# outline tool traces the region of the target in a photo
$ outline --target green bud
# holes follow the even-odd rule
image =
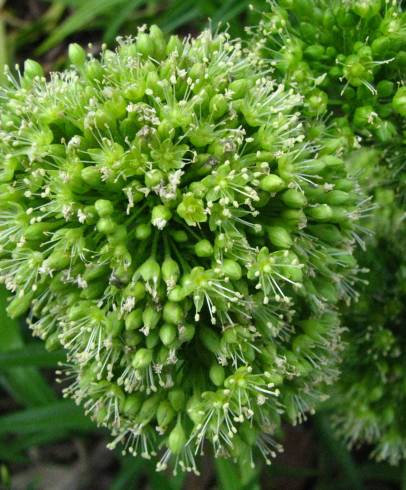
[[[152,214],[151,221],[154,226],[160,230],[161,230],[165,227],[172,216],[172,214],[168,207],[167,207],[163,205],[156,205],[152,210]]]
[[[226,98],[223,96],[225,95],[217,94],[210,100],[210,104],[209,107],[210,113],[213,119],[216,120],[220,118],[227,112],[228,108],[228,104]]]
[[[279,226],[272,226],[267,228],[268,237],[271,242],[275,247],[280,248],[286,248],[286,249],[290,248],[293,242],[289,232],[283,227]]]
[[[137,350],[132,360],[132,366],[136,369],[141,369],[149,366],[152,362],[153,357],[152,350],[144,348],[140,348],[142,349]]]
[[[155,394],[146,399],[142,404],[137,416],[136,420],[143,424],[147,424],[151,419],[155,417],[160,400],[160,394]]]
[[[198,242],[194,245],[194,249],[195,253],[198,257],[211,257],[212,255],[214,250],[212,245],[211,244],[207,239],[203,239]]]
[[[180,271],[178,263],[170,257],[167,257],[162,264],[161,269],[163,279],[168,288],[172,289],[176,284],[178,280],[180,275]]]
[[[34,296],[34,292],[32,291],[22,296],[18,296],[14,297],[7,307],[6,311],[8,315],[12,318],[17,318],[27,312],[31,304],[31,302]]]
[[[152,332],[150,332],[147,336],[145,342],[146,347],[151,350],[159,344],[159,336],[158,332],[154,331]]]
[[[139,411],[141,407],[142,403],[142,395],[139,393],[133,393],[135,394],[127,395],[127,396],[123,405],[123,411],[126,416],[130,417],[134,417]]]
[[[180,302],[184,300],[187,293],[186,292],[182,286],[178,285],[171,289],[168,295],[168,299],[173,302]]]
[[[285,204],[286,206],[297,209],[302,208],[306,205],[307,201],[305,196],[304,193],[294,189],[289,189],[283,193],[282,196],[282,200]]]
[[[173,454],[179,454],[185,446],[186,442],[186,437],[181,423],[179,418],[177,423],[175,427],[171,432],[168,439],[168,447]]]
[[[114,211],[114,208],[112,202],[108,200],[103,199],[99,199],[94,204],[96,211],[101,218],[108,217],[112,215]]]
[[[115,312],[112,312],[107,315],[105,324],[106,328],[106,332],[109,336],[114,337],[118,336],[120,334],[124,327],[124,323],[120,318],[118,312],[114,311]]]
[[[285,183],[279,176],[274,174],[270,174],[262,178],[260,182],[260,188],[265,191],[273,193],[274,192],[278,192],[284,188],[285,187]]]
[[[142,316],[144,326],[148,329],[152,329],[156,327],[161,317],[161,313],[157,310],[155,306],[151,305],[149,305],[144,308]]]
[[[154,188],[156,187],[164,181],[164,175],[162,171],[158,169],[153,169],[145,173],[145,185],[150,188]]]
[[[166,429],[170,424],[176,415],[175,412],[170,404],[167,400],[162,400],[164,401],[161,401],[158,407],[157,414],[156,414],[158,426],[161,428]]]
[[[179,304],[174,302],[169,301],[165,303],[163,310],[163,318],[166,322],[177,325],[181,323],[183,321],[184,317],[184,313],[182,308]]]
[[[236,261],[229,259],[224,259],[221,268],[223,274],[227,276],[231,279],[233,280],[237,280],[241,279],[242,275],[242,271],[241,267]]]
[[[209,376],[211,380],[215,386],[222,386],[224,382],[225,376],[225,371],[223,367],[217,364],[213,364],[210,369],[209,374]]]
[[[171,233],[171,237],[178,243],[184,243],[188,242],[189,239],[187,233],[183,230],[176,230]]]
[[[317,237],[321,239],[327,243],[333,245],[338,245],[343,242],[343,237],[338,228],[334,225],[325,224],[321,225],[310,225],[309,230]]]
[[[45,346],[46,350],[51,352],[57,350],[61,348],[61,344],[59,338],[59,332],[55,331],[47,338],[45,342]]]
[[[190,342],[193,338],[195,334],[196,330],[195,326],[191,324],[184,324],[179,330],[179,339],[183,342]]]
[[[177,412],[182,411],[185,406],[186,401],[186,397],[184,391],[180,389],[172,389],[168,394],[168,398],[173,409]]]
[[[165,346],[168,346],[173,343],[176,338],[177,334],[177,330],[175,325],[168,323],[166,323],[161,326],[159,333],[159,336],[162,342]]]
[[[147,239],[151,236],[152,232],[152,228],[150,223],[141,223],[135,227],[135,231],[134,231],[136,239],[141,241]]]
[[[379,96],[382,97],[388,97],[392,95],[395,89],[395,86],[393,82],[389,80],[382,80],[377,84],[376,88]]]
[[[159,280],[161,271],[160,267],[157,261],[153,257],[149,257],[140,267],[139,272],[144,281],[147,282],[151,281],[156,282]]]
[[[325,204],[321,204],[321,205],[310,207],[306,210],[307,215],[311,218],[316,221],[327,221],[333,216],[333,212],[331,207],[329,205]]]
[[[98,231],[106,235],[113,234],[116,229],[117,224],[114,220],[108,217],[104,218],[100,218],[98,221],[96,226]]]
[[[86,60],[86,53],[82,47],[76,43],[73,43],[69,45],[68,52],[69,59],[71,63],[77,67],[82,67],[84,64]]]
[[[403,87],[399,87],[392,101],[393,109],[402,116],[406,118],[406,86],[401,86]]]
[[[42,77],[44,74],[42,67],[39,63],[33,60],[29,59],[27,59],[24,64],[24,78],[30,80],[34,79],[36,77]]]

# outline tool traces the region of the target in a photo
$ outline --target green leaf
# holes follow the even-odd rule
[[[215,458],[215,465],[216,469],[218,485],[221,490],[242,490],[243,488],[240,480],[238,468],[237,466],[228,460]]]
[[[109,23],[105,32],[103,38],[106,43],[111,43],[117,35],[119,30],[122,25],[128,18],[133,10],[145,3],[145,0],[132,0],[126,5],[112,18],[110,23]]]
[[[64,431],[55,431],[53,432],[38,432],[40,433],[22,435],[12,442],[8,441],[6,442],[0,440],[0,460],[12,462],[23,462],[27,460],[27,456],[23,452],[36,446],[40,446],[62,440],[66,439],[68,432]]]
[[[61,431],[73,430],[78,431],[85,431],[94,430],[95,426],[91,420],[84,414],[82,408],[77,406],[71,400],[63,400],[46,405],[48,406],[31,408],[0,417],[0,435],[5,434],[32,434],[44,432],[53,433],[58,433]]]
[[[215,28],[220,22],[225,23],[232,20],[235,17],[244,11],[251,2],[251,0],[229,0],[223,4],[216,12],[212,19],[212,24]]]
[[[177,475],[172,475],[169,479],[167,475],[157,472],[155,468],[156,464],[153,462],[149,462],[151,463],[147,463],[146,470],[147,468],[148,475],[152,490],[159,490],[163,489],[168,490],[181,490],[183,487],[184,480],[186,476],[184,472],[178,472]]]
[[[85,28],[100,15],[112,11],[127,2],[124,0],[87,0],[84,2],[80,2],[80,4],[73,14],[66,19],[39,47],[37,50],[37,54],[42,54],[56,45],[73,33],[81,29]]]
[[[321,442],[328,454],[332,456],[342,471],[343,475],[343,479],[345,479],[345,487],[354,490],[363,490],[364,488],[361,475],[356,465],[352,459],[351,454],[346,449],[341,442],[336,439],[325,417],[319,413],[315,418],[315,424],[320,437]]]
[[[122,461],[121,467],[109,490],[126,490],[130,488],[138,488],[137,484],[142,475],[142,470],[146,462],[139,457],[137,459],[130,455],[129,457],[123,458]]]
[[[199,17],[200,15],[200,11],[196,6],[198,3],[181,0],[177,0],[172,3],[171,8],[166,11],[159,19],[159,24],[163,31],[170,32],[191,21]]]
[[[27,345],[23,348],[11,350],[7,352],[0,352],[0,369],[2,370],[14,367],[30,366],[41,367],[46,367],[50,368],[57,367],[58,363],[63,361],[65,359],[65,355],[63,351],[47,352],[42,344],[33,343]]]
[[[11,367],[4,370],[3,374],[0,378],[0,383],[13,397],[18,402],[28,406],[34,406],[43,405],[56,400],[56,396],[37,370],[31,367]],[[0,289],[0,353],[5,353],[14,350],[18,350],[24,348],[24,343],[22,338],[18,321],[10,319],[6,314],[6,310],[8,293],[2,286]]]

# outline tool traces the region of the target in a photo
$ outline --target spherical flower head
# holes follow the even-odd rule
[[[330,112],[329,129],[332,144],[343,142],[347,152],[351,150],[350,165],[361,177],[361,183],[371,196],[370,216],[366,223],[371,235],[366,241],[369,251],[359,251],[359,261],[370,274],[364,279],[370,283],[361,287],[359,304],[343,308],[344,322],[350,328],[345,337],[349,347],[344,356],[342,381],[334,387],[334,419],[339,433],[351,444],[374,443],[373,456],[395,463],[406,456],[406,440],[403,429],[404,416],[400,408],[405,404],[402,376],[406,346],[400,325],[404,322],[404,280],[406,236],[404,231],[406,182],[404,158],[406,147],[405,130],[406,104],[406,14],[403,2],[376,0],[334,2],[322,0],[303,2],[299,0],[283,0],[277,4],[272,2],[270,12],[264,14],[258,33],[254,33],[253,48],[260,52],[265,64],[272,67],[277,77],[305,95],[306,115],[313,117],[317,126],[322,115]]]
[[[209,440],[216,454],[251,461],[252,446],[256,445],[268,461],[280,447],[271,439],[283,415],[296,422],[319,401],[320,387],[336,375],[335,362],[340,350],[340,328],[333,307],[340,297],[352,294],[352,244],[357,235],[358,191],[336,151],[305,132],[297,112],[303,98],[264,76],[254,56],[246,57],[238,40],[232,42],[227,34],[213,36],[207,31],[194,40],[166,39],[156,26],[141,31],[135,39],[121,39],[116,52],[105,50],[99,59],[88,55],[76,44],[68,49],[73,68],[44,79],[34,66],[2,91],[0,123],[2,175],[0,211],[1,279],[15,295],[8,312],[15,317],[30,309],[29,322],[34,334],[44,339],[50,349],[61,343],[68,355],[67,377],[72,381],[64,393],[82,404],[93,419],[113,432],[112,447],[122,442],[125,451],[147,457],[163,452],[157,468],[164,469],[170,460],[183,469],[196,471],[195,457]]]

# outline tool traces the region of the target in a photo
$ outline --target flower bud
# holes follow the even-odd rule
[[[151,236],[152,232],[152,228],[150,223],[141,223],[135,227],[135,231],[134,231],[136,239],[142,241],[142,240],[146,240]]]
[[[162,342],[165,346],[168,346],[173,343],[176,338],[177,334],[177,330],[175,326],[175,325],[169,323],[165,323],[160,327],[159,336]]]
[[[225,378],[225,371],[223,367],[217,364],[213,364],[210,369],[209,374],[210,379],[216,387],[217,386],[222,386]]]
[[[199,257],[211,257],[214,251],[213,247],[209,241],[205,239],[198,241],[194,246],[194,248],[195,254]]]
[[[157,229],[161,230],[166,226],[172,215],[171,211],[165,206],[161,205],[160,205],[153,207],[152,212],[151,222]]]
[[[282,200],[286,205],[286,206],[297,209],[302,208],[306,205],[307,201],[305,196],[304,193],[294,189],[289,189],[283,193],[282,196]]]
[[[151,364],[153,356],[152,351],[152,350],[146,348],[142,348],[138,350],[137,350],[132,360],[132,366],[136,369],[141,369],[147,367]]]
[[[156,282],[158,281],[160,277],[161,271],[160,267],[158,263],[154,258],[150,257],[143,263],[139,269],[139,272],[144,281],[147,282],[151,281]]]
[[[285,187],[285,184],[283,180],[278,176],[274,174],[271,174],[266,176],[261,180],[260,184],[260,188],[265,191],[268,192],[277,192],[281,190]]]
[[[272,244],[278,248],[286,248],[286,249],[290,248],[293,242],[289,232],[283,227],[279,226],[272,226],[267,228],[268,237]]]
[[[130,417],[134,417],[139,411],[141,407],[142,403],[142,397],[140,393],[135,393],[127,396],[123,405],[123,411],[126,416]]]
[[[210,113],[213,119],[216,120],[220,118],[225,114],[228,109],[228,104],[226,98],[223,96],[225,95],[217,94],[210,100],[210,104],[209,107]]]
[[[86,60],[86,53],[82,47],[76,43],[73,43],[69,45],[68,52],[69,59],[72,64],[79,68],[83,66]]]
[[[242,275],[242,270],[240,265],[236,261],[229,259],[225,259],[221,268],[223,274],[233,280],[237,280],[241,279]]]
[[[406,118],[406,86],[401,86],[403,87],[399,87],[392,101],[393,109],[402,116]]]
[[[168,398],[173,409],[177,412],[181,411],[184,407],[186,402],[186,399],[184,391],[180,389],[172,389],[168,394]]]
[[[101,218],[108,217],[112,215],[114,211],[114,208],[112,202],[108,200],[103,199],[99,199],[94,204],[96,211]]]
[[[44,74],[42,67],[39,63],[33,60],[29,59],[27,59],[24,63],[24,78],[28,80],[32,80],[36,77],[42,77]]]
[[[179,454],[185,446],[186,442],[186,436],[179,418],[175,428],[171,432],[168,439],[168,448],[175,454]]]
[[[162,400],[164,401],[161,401],[158,407],[156,416],[157,418],[157,422],[159,427],[165,429],[168,427],[176,415],[175,412],[168,401],[166,400]]]
[[[333,213],[331,207],[326,204],[320,204],[322,205],[311,207],[309,207],[306,211],[307,215],[311,218],[316,221],[327,221],[332,217]]]
[[[184,313],[181,306],[177,303],[169,301],[165,303],[163,310],[163,318],[166,322],[177,325],[181,323],[184,317]]]

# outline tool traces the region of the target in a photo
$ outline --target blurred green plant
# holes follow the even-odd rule
[[[250,3],[254,4],[259,12],[265,5],[265,0],[225,0],[170,0],[163,2],[156,0],[89,0],[85,2],[78,0],[36,0],[37,10],[21,19],[21,2],[6,2],[0,16],[0,65],[7,59],[12,64],[24,56],[23,54],[28,50],[37,57],[43,55],[50,56],[49,50],[61,51],[66,40],[99,41],[111,44],[118,34],[135,34],[138,26],[146,23],[159,25],[164,32],[181,31],[196,33],[210,22],[214,31],[220,23],[229,25],[230,33],[234,36],[244,36],[244,25],[255,23],[258,18],[258,13],[247,8]],[[6,56],[5,45],[2,41],[1,32],[6,24],[8,31],[8,53]]]

